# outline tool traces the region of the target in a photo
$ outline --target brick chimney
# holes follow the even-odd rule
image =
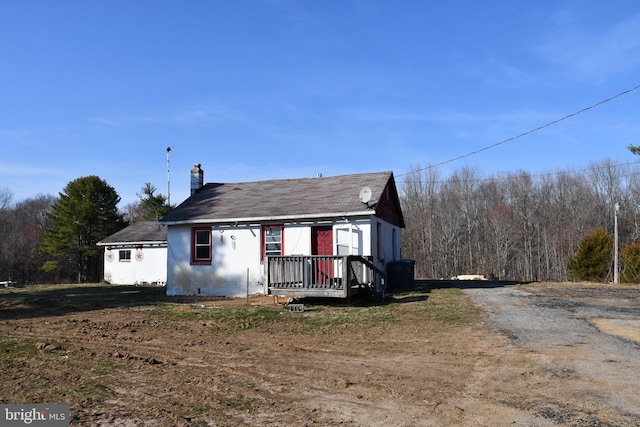
[[[201,168],[201,164],[196,163],[191,171],[191,195],[198,191],[203,185],[203,176],[204,172]]]

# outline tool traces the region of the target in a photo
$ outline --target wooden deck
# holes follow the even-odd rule
[[[383,297],[385,292],[386,274],[363,256],[270,256],[265,260],[266,276],[265,293],[271,295],[283,295],[297,297],[321,297],[348,298],[363,292],[369,292],[374,295]]]

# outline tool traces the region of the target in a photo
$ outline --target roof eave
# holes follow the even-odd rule
[[[165,240],[163,241],[127,241],[105,242],[97,242],[96,245],[101,246],[113,246],[132,245],[136,244],[151,245],[162,245],[162,244],[166,245],[167,241]]]
[[[198,224],[241,223],[257,223],[285,221],[289,222],[293,221],[310,220],[317,220],[350,217],[361,217],[375,215],[375,209],[360,211],[326,213],[314,214],[290,215],[255,217],[225,218],[208,218],[189,220],[165,221],[157,222],[161,225],[177,225]]]

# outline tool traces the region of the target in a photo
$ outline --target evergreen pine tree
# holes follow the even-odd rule
[[[142,214],[140,220],[153,221],[157,221],[166,215],[172,208],[172,207],[167,204],[167,197],[159,193],[158,194],[154,194],[157,189],[152,184],[147,182],[142,189],[142,194],[138,194],[140,201],[140,207]]]
[[[48,215],[52,225],[45,230],[43,244],[40,250],[54,258],[42,267],[46,270],[58,270],[63,275],[70,279],[75,278],[79,282],[98,281],[101,266],[102,252],[96,245],[97,242],[127,225],[117,208],[120,198],[114,189],[103,180],[96,176],[86,176],[69,182],[60,194],[57,202],[53,204],[51,211]]]
[[[569,261],[568,266],[568,271],[570,276],[575,279],[591,281],[602,281],[606,279],[611,269],[613,246],[613,238],[602,228],[598,227],[582,239],[579,244],[575,254]]]

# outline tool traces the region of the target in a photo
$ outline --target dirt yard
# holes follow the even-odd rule
[[[113,426],[313,426],[640,426],[640,404],[637,400],[639,351],[640,288],[550,284],[461,290],[432,284],[430,288],[389,296],[385,302],[362,300],[346,304],[334,301],[304,301],[304,311],[291,311],[287,304],[275,304],[272,298],[231,299],[165,297],[163,288],[96,285],[0,289],[0,403],[70,403],[72,425]],[[509,317],[519,310],[553,323],[538,325],[555,333],[549,337],[532,321],[525,324]],[[622,315],[608,316],[585,311],[600,304],[622,310]],[[570,344],[563,342],[560,327],[571,326]],[[589,334],[599,337],[599,349],[590,349]],[[600,361],[591,365],[588,356]],[[602,365],[609,370],[599,375]],[[575,323],[562,321],[563,315]]]

